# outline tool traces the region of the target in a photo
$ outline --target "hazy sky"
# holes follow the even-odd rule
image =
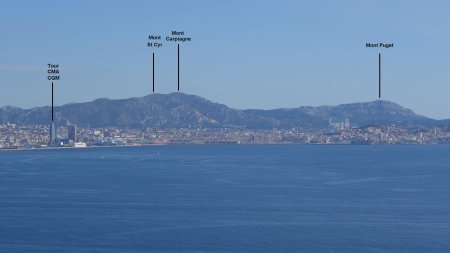
[[[419,113],[436,118],[450,118],[450,1],[360,1],[246,1],[242,0],[230,1],[171,0],[157,1],[31,1],[0,1],[0,106],[11,105],[28,108],[50,104],[51,85],[46,72],[48,63],[59,63],[62,80],[56,82],[56,104],[89,101],[100,97],[123,98],[142,96],[151,93],[152,71],[152,52],[156,53],[156,91],[160,93],[174,92],[177,88],[177,44],[164,41],[163,48],[154,50],[145,46],[149,34],[166,36],[173,30],[184,31],[193,41],[181,45],[181,92],[198,95],[235,108],[263,108],[294,107],[305,105],[334,105],[345,103],[378,100],[378,53],[382,53],[382,99],[394,101]],[[365,48],[365,42],[378,43],[394,43],[394,49]]]

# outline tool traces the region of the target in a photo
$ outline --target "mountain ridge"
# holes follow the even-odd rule
[[[83,127],[112,127],[135,128],[147,127],[174,128],[190,127],[195,128],[215,128],[222,127],[255,129],[266,128],[324,128],[330,126],[330,121],[335,122],[343,121],[348,118],[353,126],[380,125],[392,124],[401,125],[419,125],[424,126],[450,124],[450,120],[436,120],[418,114],[393,102],[384,100],[378,100],[370,102],[341,104],[336,106],[301,106],[292,108],[260,109],[235,109],[222,104],[211,101],[199,96],[177,92],[166,94],[155,93],[144,96],[120,99],[99,98],[89,102],[71,103],[55,107],[55,116],[57,124],[73,123]],[[49,124],[51,116],[51,106],[46,106],[23,109],[12,106],[5,106],[0,108],[0,123],[33,124]]]

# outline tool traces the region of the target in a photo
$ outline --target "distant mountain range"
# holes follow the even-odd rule
[[[287,128],[319,128],[328,127],[330,122],[341,122],[348,118],[352,126],[361,126],[393,124],[403,126],[415,126],[450,125],[450,120],[436,120],[416,114],[412,111],[392,102],[379,100],[373,102],[344,104],[336,106],[321,106],[317,107],[305,106],[296,108],[264,110],[255,109],[241,110],[230,108],[222,104],[215,103],[201,97],[177,92],[168,94],[152,94],[143,97],[113,100],[102,98],[91,102],[66,104],[62,106],[55,107],[55,119],[57,124],[73,123],[82,127],[109,127],[132,128],[152,127],[165,128],[180,128],[184,127],[199,128],[217,128],[222,127],[256,129]],[[47,106],[28,109],[22,109],[10,106],[0,108],[0,123],[35,124],[49,124],[51,117],[51,107]]]

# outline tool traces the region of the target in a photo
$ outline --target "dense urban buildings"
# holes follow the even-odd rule
[[[20,149],[60,147],[110,146],[172,144],[212,144],[216,143],[229,144],[288,144],[292,143],[305,144],[450,144],[450,127],[401,127],[393,125],[383,126],[372,126],[356,128],[350,128],[347,120],[342,123],[336,123],[330,122],[330,127],[325,129],[281,129],[259,130],[223,128],[202,129],[196,128],[164,129],[151,128],[137,129],[102,128],[83,128],[73,125],[56,127],[53,123],[49,125],[26,125],[6,124],[0,125],[0,149]]]

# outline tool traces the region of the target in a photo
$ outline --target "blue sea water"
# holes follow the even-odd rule
[[[172,145],[166,146],[0,152],[0,252],[450,252],[450,146],[401,145],[395,146],[253,145]]]

